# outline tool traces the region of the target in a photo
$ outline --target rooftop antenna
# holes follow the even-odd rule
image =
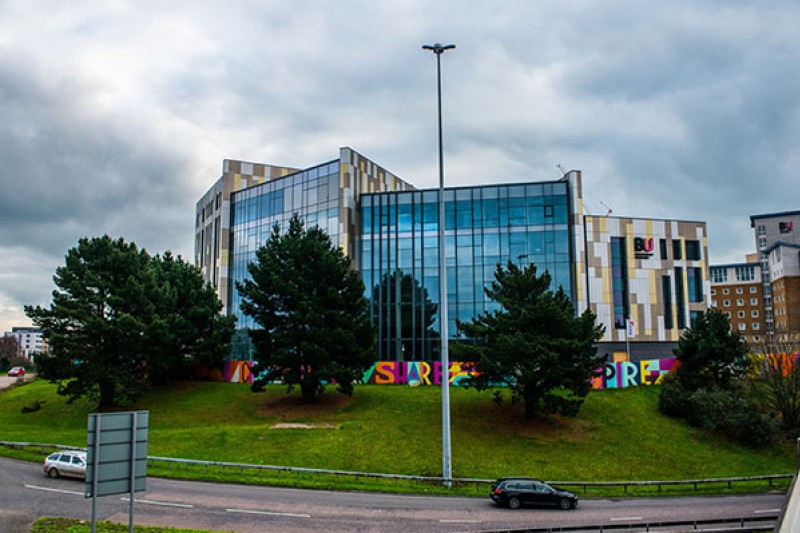
[[[604,207],[608,210],[607,211],[605,215],[607,217],[611,215],[613,211],[612,208],[608,205],[601,199],[586,189],[584,189],[586,193],[590,195]]]
[[[557,164],[556,167],[558,168],[561,173],[561,179],[563,179],[567,174],[567,172],[561,164]]]
[[[603,205],[607,210],[607,212],[605,216],[607,217],[611,215],[613,211],[611,207],[610,207],[600,199],[596,197],[595,197],[599,203]]]

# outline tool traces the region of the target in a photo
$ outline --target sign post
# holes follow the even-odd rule
[[[92,497],[92,533],[96,533],[96,497],[101,496],[129,493],[130,497],[129,520],[129,532],[133,533],[134,521],[134,493],[146,490],[147,466],[147,443],[149,411],[89,414],[87,437],[87,470],[85,486],[85,497]]]

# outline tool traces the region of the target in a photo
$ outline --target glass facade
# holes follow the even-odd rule
[[[552,278],[552,289],[562,286],[568,295],[572,295],[572,266],[569,231],[569,203],[567,183],[560,181],[529,184],[485,186],[445,190],[445,245],[449,330],[452,340],[459,337],[456,320],[469,321],[481,313],[498,309],[499,305],[488,300],[483,289],[492,283],[497,264],[504,265],[510,260],[520,265],[535,264],[539,272],[547,270]],[[378,360],[434,360],[438,358],[439,255],[438,250],[438,189],[361,195],[361,256],[359,261],[377,337]]]
[[[624,329],[628,317],[630,312],[628,293],[629,295],[627,268],[627,262],[626,239],[621,237],[611,237],[612,269],[612,285],[613,295],[614,325],[615,329]]]
[[[702,302],[704,297],[702,279],[702,269],[697,267],[687,267],[686,271],[687,275],[688,301],[691,302]]]
[[[275,224],[286,227],[290,218],[296,213],[302,217],[307,227],[318,226],[327,232],[334,244],[342,245],[339,233],[340,195],[340,162],[336,160],[297,173],[263,183],[232,194],[231,205],[232,260],[229,293],[231,297],[230,312],[237,317],[237,333],[233,341],[231,358],[235,360],[251,360],[251,347],[246,329],[255,327],[253,319],[243,314],[240,309],[241,297],[235,286],[235,281],[249,279],[247,265],[255,259],[256,250],[267,241]]]
[[[662,276],[662,297],[665,329],[670,330],[673,328],[673,317],[672,294],[672,285],[670,276]]]
[[[675,277],[676,306],[677,316],[677,325],[679,329],[685,329],[686,325],[684,287],[684,276],[682,267],[674,267]]]

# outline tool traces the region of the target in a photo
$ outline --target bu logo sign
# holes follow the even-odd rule
[[[654,239],[651,237],[641,238],[643,237],[634,237],[634,249],[635,253],[640,254],[652,254],[654,247]]]

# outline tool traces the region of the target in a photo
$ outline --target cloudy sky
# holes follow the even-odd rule
[[[307,0],[79,0],[0,0],[0,331],[29,323],[22,311],[23,304],[50,304],[53,272],[81,236],[119,235],[155,253],[171,250],[192,260],[194,204],[220,175],[223,158],[305,167],[338,157],[338,148],[348,145],[420,188],[437,186],[435,57],[420,46],[437,42],[458,45],[442,57],[446,175],[448,185],[542,180],[560,177],[557,165],[583,171],[586,208],[589,213],[707,221],[711,263],[740,262],[754,247],[749,215],[800,209],[800,3],[794,1],[707,1],[541,0],[537,1]]]

